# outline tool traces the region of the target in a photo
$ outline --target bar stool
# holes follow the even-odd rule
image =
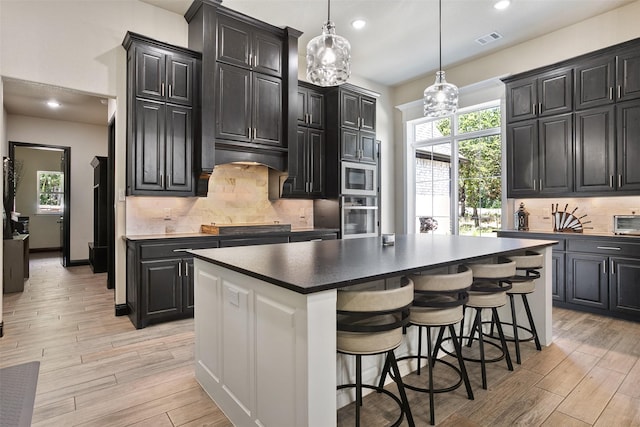
[[[465,361],[479,362],[481,364],[482,388],[487,389],[486,363],[491,363],[506,359],[508,371],[513,371],[513,367],[497,309],[506,304],[506,292],[512,288],[508,279],[515,275],[516,262],[503,258],[498,258],[497,262],[470,263],[466,265],[472,270],[474,280],[469,292],[469,298],[464,310],[468,307],[475,309],[475,316],[469,336],[463,336],[464,318],[461,323],[459,339],[468,338],[467,346],[471,347],[476,332],[478,337],[480,358],[462,356]],[[496,326],[499,335],[500,345],[491,341],[485,341],[483,337],[482,324],[482,313],[483,309],[491,309],[492,319],[496,319]],[[488,360],[485,356],[485,343],[501,350],[501,355]]]
[[[414,300],[410,310],[410,325],[418,326],[418,344],[417,355],[410,355],[399,358],[397,360],[417,359],[417,375],[421,374],[421,360],[426,358],[429,376],[428,388],[420,387],[405,383],[405,387],[415,391],[429,393],[430,411],[430,419],[431,425],[435,425],[434,394],[452,391],[458,388],[464,382],[469,400],[473,400],[474,396],[463,360],[459,341],[456,334],[454,326],[463,319],[463,306],[468,300],[468,292],[474,278],[471,271],[467,266],[457,266],[454,273],[445,273],[440,270],[423,272],[422,274],[408,276],[414,282]],[[438,361],[453,369],[459,375],[459,380],[453,385],[436,389],[433,382],[433,370],[439,347],[432,348],[432,341],[431,330],[432,326],[439,328],[439,341],[441,342],[445,329],[448,329],[458,362],[458,367],[445,360]],[[422,356],[422,330],[426,328],[427,352],[426,356]],[[383,384],[388,370],[386,365],[379,384]]]
[[[355,410],[356,414],[356,426],[360,426],[360,408],[362,404],[362,388],[372,389],[391,397],[399,405],[401,412],[398,418],[391,426],[398,427],[405,416],[409,425],[415,426],[394,351],[403,341],[403,328],[409,323],[409,308],[413,300],[413,281],[404,277],[399,288],[377,291],[361,291],[337,290],[337,352],[356,356],[356,383],[339,385],[337,389],[355,388],[356,392]],[[362,373],[361,360],[362,356],[376,355],[385,354],[385,365],[393,369],[393,377],[398,389],[399,397],[379,386],[362,384]]]
[[[543,255],[532,251],[526,251],[524,254],[506,257],[516,263],[516,275],[510,279],[513,288],[506,292],[509,297],[512,317],[512,322],[502,322],[502,325],[509,325],[513,327],[513,338],[506,338],[507,341],[515,343],[516,355],[516,363],[521,364],[520,342],[525,341],[534,341],[537,350],[541,351],[541,346],[528,301],[527,294],[535,292],[535,280],[541,277],[539,271],[542,267],[544,258]],[[517,323],[514,295],[520,295],[526,312],[529,325],[529,329]],[[525,338],[519,338],[518,329],[522,329],[531,335]],[[493,327],[490,335],[493,335]]]

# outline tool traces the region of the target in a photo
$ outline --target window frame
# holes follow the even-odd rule
[[[503,128],[504,118],[504,107],[502,99],[495,99],[490,101],[484,102],[460,109],[453,115],[435,118],[422,117],[406,122],[406,144],[407,160],[405,172],[406,186],[407,190],[405,206],[405,213],[406,233],[413,234],[417,232],[415,223],[416,209],[416,172],[415,167],[416,149],[418,148],[447,143],[451,143],[451,174],[450,187],[451,203],[449,207],[449,215],[451,219],[451,229],[449,230],[452,235],[459,235],[458,205],[459,201],[458,192],[459,170],[458,164],[459,154],[459,141],[483,137],[496,136],[501,137],[501,156],[504,164],[505,149]],[[459,116],[476,111],[486,110],[492,108],[500,108],[501,125],[496,127],[458,134]],[[449,135],[426,140],[416,140],[416,126],[423,123],[440,121],[445,118],[450,118],[451,131]],[[502,200],[503,210],[502,216],[504,217],[504,207],[505,201],[504,194],[504,169],[501,176],[503,192]]]
[[[64,213],[65,191],[65,175],[63,171],[54,171],[36,170],[36,215],[60,215]],[[41,176],[45,174],[51,175],[55,174],[59,175],[61,180],[60,185],[61,191],[55,191],[41,192]],[[61,202],[58,209],[43,209],[42,206],[47,206],[56,207],[52,205],[40,205],[40,199],[42,194],[52,194],[59,195]]]

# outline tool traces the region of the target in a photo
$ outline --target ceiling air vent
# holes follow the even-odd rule
[[[477,43],[484,46],[485,45],[500,39],[504,37],[500,34],[496,32],[492,32],[488,34],[480,37],[475,40]]]

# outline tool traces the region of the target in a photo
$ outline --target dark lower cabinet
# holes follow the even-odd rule
[[[565,252],[558,252],[554,251],[552,254],[552,299],[556,301],[565,302]]]
[[[628,237],[569,235],[561,233],[536,233],[509,231],[499,231],[498,237],[528,238],[560,241],[553,247],[552,258],[552,296],[553,304],[561,307],[597,313],[640,322],[640,238]]]
[[[566,279],[566,302],[591,307],[603,309],[608,309],[609,292],[607,268],[607,257],[605,256],[591,254],[569,253],[566,257],[567,264]]]
[[[191,249],[199,249],[256,245],[333,239],[337,238],[338,230],[314,230],[316,231],[292,232],[288,234],[221,237],[212,235],[204,237],[127,240],[127,258],[126,271],[127,283],[126,297],[129,318],[136,328],[143,328],[151,324],[191,317],[194,313],[194,259],[187,251]]]
[[[610,260],[610,277],[609,281],[610,309],[617,312],[634,315],[640,317],[640,259],[611,257]]]

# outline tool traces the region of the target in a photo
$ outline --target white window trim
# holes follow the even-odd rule
[[[504,166],[506,157],[505,148],[505,126],[460,134],[455,133],[458,127],[458,116],[474,111],[495,107],[499,107],[501,112],[501,122],[504,123],[504,99],[496,99],[460,109],[452,116],[452,135],[423,141],[415,141],[415,125],[421,123],[435,119],[422,117],[405,122],[405,186],[406,190],[405,199],[405,213],[404,220],[406,233],[411,234],[416,233],[415,216],[415,195],[416,191],[415,170],[415,164],[416,148],[447,142],[451,142],[452,158],[458,158],[458,141],[500,134],[501,138],[502,162]],[[458,182],[458,162],[451,162],[451,185],[450,192],[451,196],[450,213],[452,234],[458,234],[459,225],[457,212],[458,200],[458,193],[457,188],[453,188]],[[503,228],[505,224],[506,194],[506,168],[502,167],[502,208]]]

